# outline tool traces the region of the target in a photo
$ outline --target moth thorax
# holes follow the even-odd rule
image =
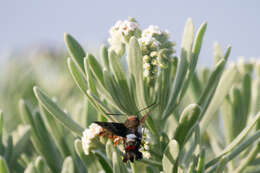
[[[135,129],[139,126],[140,122],[137,116],[133,115],[134,116],[129,116],[126,121],[125,124],[127,128],[134,128]]]

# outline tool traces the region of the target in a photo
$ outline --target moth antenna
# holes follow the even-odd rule
[[[126,114],[114,113],[106,113],[106,115],[128,115]]]
[[[142,109],[135,113],[136,114],[141,112],[155,105],[156,103],[157,105],[156,100],[155,102],[148,106]]]
[[[151,110],[143,116],[140,121],[140,123],[144,123],[148,116],[152,110]],[[156,104],[156,102],[154,102],[154,103],[150,105],[142,110],[140,110],[142,111]],[[140,111],[139,111],[139,112],[140,112]]]
[[[143,111],[155,105],[156,104],[156,100],[155,102],[148,106],[142,109],[135,113],[135,115],[138,113]],[[129,115],[131,114],[127,114],[113,113],[106,113],[106,115]]]

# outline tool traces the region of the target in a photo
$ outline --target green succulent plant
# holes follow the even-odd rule
[[[79,43],[69,34],[65,34],[65,41],[69,54],[67,65],[70,73],[81,94],[67,94],[64,99],[72,100],[66,104],[61,100],[53,99],[40,88],[36,86],[32,89],[39,105],[35,107],[30,107],[29,101],[21,99],[19,103],[19,111],[23,124],[18,129],[19,135],[13,134],[14,146],[10,136],[6,142],[0,142],[0,172],[51,172],[74,173],[96,172],[121,173],[127,172],[170,173],[185,172],[192,173],[231,172],[240,173],[244,172],[251,173],[260,171],[260,149],[260,119],[260,87],[259,62],[239,62],[226,66],[231,50],[230,45],[224,54],[218,44],[214,43],[214,68],[208,68],[196,69],[198,59],[207,25],[207,23],[202,23],[195,34],[192,20],[188,19],[185,26],[180,51],[175,53],[174,44],[165,33],[155,27],[147,42],[142,46],[142,34],[148,30],[141,30],[134,18],[127,21],[121,21],[115,25],[108,46],[101,45],[99,59],[90,53],[86,53]],[[114,147],[111,140],[103,137],[92,136],[90,143],[92,143],[88,153],[85,152],[83,134],[84,130],[90,128],[91,123],[95,121],[102,121],[123,122],[130,115],[137,113],[138,118],[144,116],[148,111],[138,112],[156,101],[157,105],[150,113],[144,125],[151,140],[147,150],[150,154],[150,158],[146,158],[130,163],[122,163],[122,146]],[[3,123],[1,114],[0,119],[0,136],[2,136]],[[157,69],[157,71],[151,70],[152,76],[146,75],[151,68]],[[115,116],[108,113],[119,113],[126,116]],[[155,49],[154,44],[160,45]],[[67,90],[61,90],[61,94]],[[149,68],[147,64],[152,64]]]

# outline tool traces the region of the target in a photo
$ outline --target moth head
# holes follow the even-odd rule
[[[140,123],[139,118],[135,115],[131,115],[133,116],[129,116],[125,122],[126,127],[131,128],[137,128],[138,127]]]

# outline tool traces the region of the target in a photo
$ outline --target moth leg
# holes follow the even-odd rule
[[[128,160],[126,152],[124,155],[123,161],[125,164]]]

